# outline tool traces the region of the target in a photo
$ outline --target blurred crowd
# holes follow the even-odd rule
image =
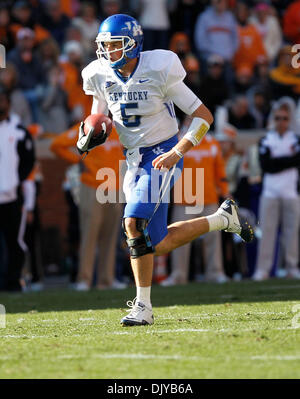
[[[99,204],[96,195],[100,189],[98,169],[111,167],[119,177],[119,161],[124,157],[115,130],[107,143],[92,151],[84,161],[75,151],[79,123],[90,114],[92,98],[83,93],[81,70],[96,57],[95,39],[101,22],[109,16],[118,13],[126,13],[139,19],[144,33],[144,50],[169,49],[177,53],[187,73],[185,82],[214,114],[215,120],[210,132],[200,145],[187,154],[184,167],[192,169],[204,168],[204,176],[192,177],[190,182],[195,193],[200,178],[204,183],[201,204],[174,201],[170,205],[170,222],[209,214],[215,211],[224,197],[232,196],[237,200],[243,213],[254,224],[260,220],[256,233],[257,240],[246,247],[236,236],[218,232],[211,233],[175,251],[169,256],[156,257],[153,280],[163,285],[184,284],[192,280],[222,282],[250,277],[258,281],[273,277],[299,278],[299,224],[298,169],[300,165],[300,150],[298,143],[300,112],[300,68],[295,64],[296,54],[292,45],[300,43],[300,1],[280,0],[102,0],[94,2],[75,0],[3,0],[0,4],[0,43],[6,48],[6,67],[0,70],[0,166],[4,159],[2,155],[13,140],[17,144],[8,161],[15,179],[0,172],[0,215],[7,215],[11,211],[17,218],[1,217],[0,226],[0,289],[15,290],[43,290],[44,267],[40,249],[42,229],[38,199],[42,183],[42,172],[36,155],[30,172],[19,170],[23,159],[28,169],[28,141],[35,147],[39,140],[50,140],[50,150],[69,163],[63,187],[68,210],[67,249],[63,257],[68,266],[72,287],[83,291],[92,288],[123,288],[132,281],[128,252],[121,228],[122,204]],[[191,120],[176,108],[180,134],[184,134]],[[239,146],[240,139],[247,131],[255,137],[255,144],[247,147]],[[118,192],[119,186],[117,182],[110,190]],[[187,206],[194,206],[193,212],[186,212]],[[24,279],[24,262],[28,278]],[[3,132],[11,131],[6,140]],[[271,189],[279,183],[278,190]],[[269,166],[277,163],[275,169]]]

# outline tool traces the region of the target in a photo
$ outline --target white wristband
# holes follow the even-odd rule
[[[173,147],[174,152],[181,158],[183,157],[183,155],[178,149],[174,148]]]
[[[200,143],[200,142],[207,132],[209,130],[210,126],[207,122],[207,121],[202,118],[194,117],[191,123],[187,132],[184,136],[184,138],[189,140],[190,141],[191,141],[194,146]]]

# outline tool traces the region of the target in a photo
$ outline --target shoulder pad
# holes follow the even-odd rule
[[[169,50],[165,50],[157,49],[159,50],[146,51],[143,53],[147,58],[147,64],[151,70],[158,72],[161,72],[165,70],[168,71],[170,67],[178,56],[173,52]]]
[[[97,59],[88,64],[81,72],[83,79],[87,79],[91,78],[97,74],[104,75],[105,77],[105,72],[106,71],[102,70],[99,60]]]

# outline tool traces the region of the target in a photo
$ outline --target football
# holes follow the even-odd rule
[[[111,132],[112,128],[112,120],[107,116],[103,114],[91,114],[85,119],[84,124],[84,133],[87,134],[90,128],[94,126],[94,133],[93,137],[95,137],[96,138],[98,134],[102,132],[102,123],[104,122],[106,126],[106,132],[107,136],[109,136]]]

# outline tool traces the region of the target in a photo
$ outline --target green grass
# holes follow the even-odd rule
[[[292,310],[294,305],[300,304],[300,281],[273,280],[263,283],[243,282],[220,285],[210,284],[193,284],[168,288],[154,287],[152,293],[155,321],[154,326],[124,328],[118,323],[125,313],[126,299],[132,299],[135,292],[133,288],[121,291],[93,291],[86,293],[66,291],[48,291],[40,293],[0,295],[0,303],[5,305],[7,313],[7,324],[5,329],[0,329],[0,378],[192,378],[300,378],[300,329],[293,328],[292,320],[295,315]]]

